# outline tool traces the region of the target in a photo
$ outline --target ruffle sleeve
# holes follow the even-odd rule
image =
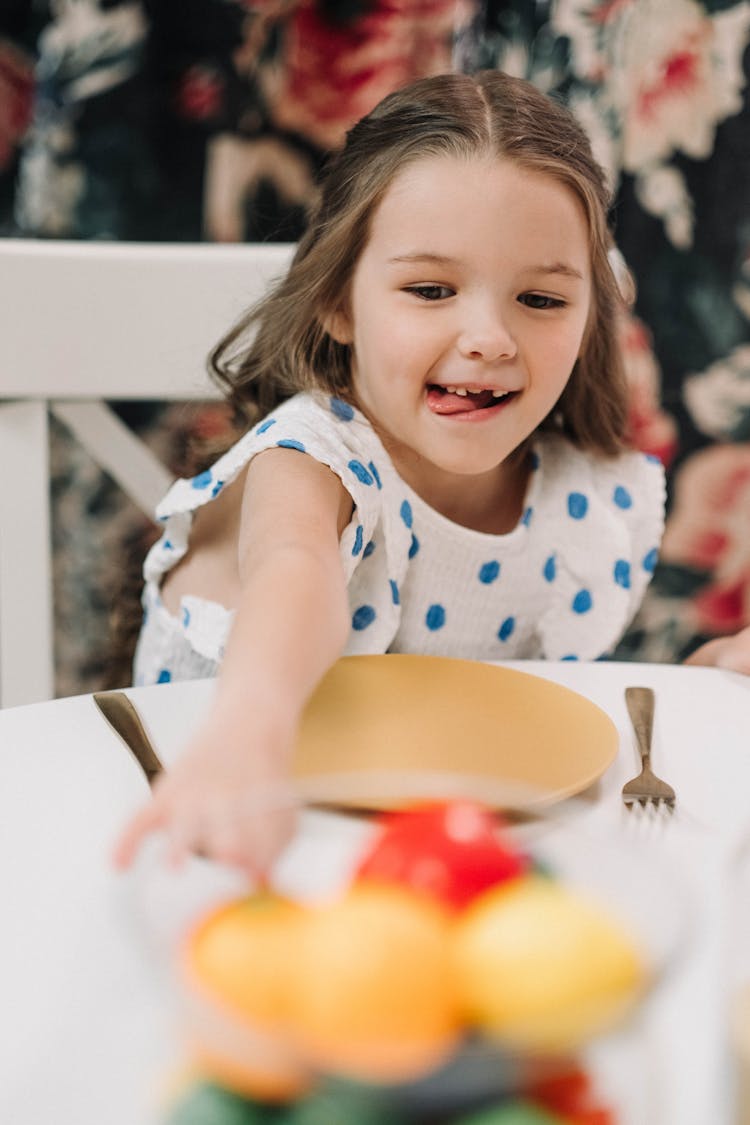
[[[400,579],[407,557],[409,537],[393,528],[391,519],[383,519],[383,492],[393,487],[393,469],[383,447],[365,417],[339,398],[317,395],[299,395],[289,399],[249,431],[207,470],[189,479],[177,479],[157,508],[156,516],[164,525],[164,533],[149,553],[144,568],[145,579],[155,583],[186,553],[193,513],[220,493],[260,451],[276,447],[298,450],[332,469],[354,501],[352,518],[340,537],[340,554],[345,579],[354,597],[361,582],[353,581],[358,568],[366,570],[370,581],[375,577],[380,594],[378,606],[353,606],[353,640],[364,639],[364,651],[380,650],[398,626],[398,603],[394,601],[392,580]],[[221,607],[192,598],[189,606],[183,604],[184,627],[195,650],[209,659],[220,660],[223,654],[219,638],[225,637],[232,614]],[[377,617],[377,627],[366,631],[371,613]],[[207,619],[207,614],[221,613],[221,621]],[[370,560],[378,542],[378,557]]]
[[[544,470],[549,485],[546,502],[550,547],[543,574],[551,592],[538,626],[541,653],[548,659],[595,659],[611,651],[623,635],[640,604],[654,570],[664,526],[665,481],[663,468],[657,459],[635,452],[606,460],[575,452],[561,443],[546,450]]]

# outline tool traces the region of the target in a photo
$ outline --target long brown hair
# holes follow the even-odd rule
[[[623,302],[607,256],[612,243],[606,219],[610,200],[603,172],[593,157],[587,135],[570,112],[529,83],[494,70],[472,75],[448,74],[421,80],[389,95],[349,131],[344,148],[330,158],[322,177],[320,198],[286,277],[228,333],[209,356],[209,368],[237,411],[251,423],[300,390],[320,389],[353,402],[350,347],[336,342],[324,328],[331,315],[346,302],[355,266],[368,238],[372,215],[394,179],[411,162],[434,156],[483,157],[489,154],[552,177],[577,195],[588,221],[592,277],[592,306],[580,354],[567,385],[552,415],[542,425],[563,431],[578,447],[606,454],[618,453],[626,443],[626,384],[616,330],[616,314]]]

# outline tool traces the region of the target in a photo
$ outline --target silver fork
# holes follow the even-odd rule
[[[652,810],[673,813],[675,806],[676,796],[673,788],[654,774],[651,768],[651,750],[655,697],[652,689],[645,687],[628,687],[625,691],[626,704],[635,733],[642,766],[640,773],[623,787],[622,795],[625,806],[629,809],[636,807]]]

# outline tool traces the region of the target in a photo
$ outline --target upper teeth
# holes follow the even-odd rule
[[[469,392],[474,393],[481,393],[482,390],[490,389],[488,388],[482,388],[472,389],[465,387],[448,386],[444,388],[446,392],[456,394],[460,396],[467,396]],[[498,390],[492,390],[492,396],[495,398],[505,397],[509,392]]]

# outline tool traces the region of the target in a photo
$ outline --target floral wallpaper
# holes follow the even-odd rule
[[[426,73],[496,67],[524,76],[569,104],[586,128],[616,194],[614,217],[617,242],[638,289],[632,314],[620,326],[631,386],[631,425],[634,442],[660,456],[670,471],[670,510],[660,565],[643,609],[617,655],[646,660],[678,660],[705,638],[750,623],[750,139],[748,104],[749,0],[194,0],[6,0],[0,10],[0,234],[39,237],[237,241],[296,239],[303,229],[318,167],[352,123],[391,89]],[[108,645],[106,625],[112,600],[107,574],[121,570],[122,552],[139,558],[152,531],[58,431],[55,458],[58,615],[62,623],[88,621],[79,652],[62,631],[60,692],[99,686]],[[215,409],[129,407],[122,412],[181,472],[198,438],[223,433],[229,422]],[[98,538],[85,532],[98,523],[108,526],[104,559],[80,545]],[[81,568],[91,579],[92,598],[82,600]],[[105,674],[125,683],[126,665]]]

